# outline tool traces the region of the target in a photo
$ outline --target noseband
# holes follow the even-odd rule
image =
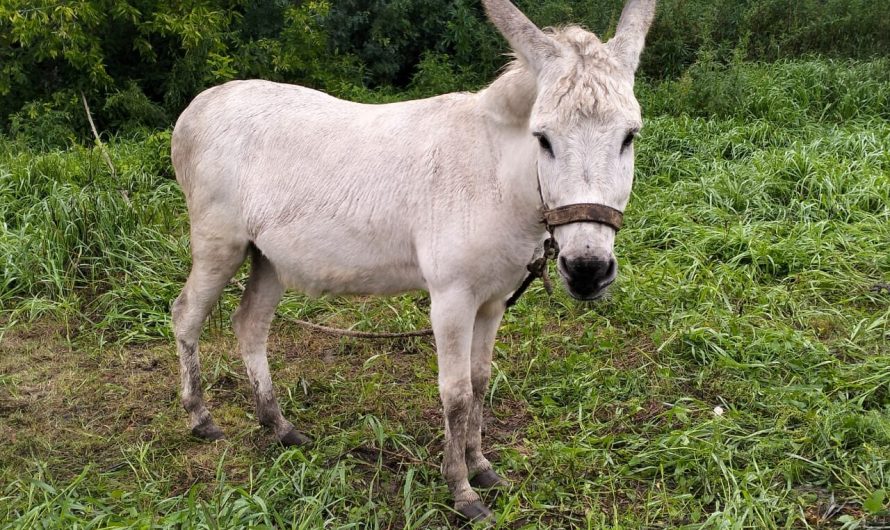
[[[561,206],[552,209],[547,207],[547,203],[544,197],[539,170],[536,174],[538,186],[538,191],[543,210],[542,215],[542,221],[545,225],[552,238],[553,229],[563,225],[581,222],[593,222],[606,225],[614,229],[617,234],[623,224],[623,212],[606,205],[594,203],[579,203]]]
[[[543,221],[550,233],[555,227],[578,222],[594,222],[606,225],[617,231],[621,228],[623,220],[623,212],[603,204],[587,203],[579,203],[543,210]]]

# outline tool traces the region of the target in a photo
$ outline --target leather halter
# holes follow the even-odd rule
[[[537,171],[538,191],[542,207],[542,220],[551,236],[555,227],[578,222],[594,222],[607,225],[617,232],[621,228],[623,221],[623,212],[606,205],[594,203],[577,203],[549,209],[543,195],[543,188],[541,184],[540,173]]]
[[[623,220],[623,212],[603,204],[587,203],[579,203],[543,210],[543,220],[549,232],[555,227],[578,222],[595,222],[609,226],[617,232],[621,228]]]

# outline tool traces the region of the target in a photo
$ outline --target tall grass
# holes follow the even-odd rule
[[[0,217],[3,221],[0,245],[6,258],[3,267],[0,300],[13,319],[51,315],[57,318],[79,320],[81,324],[112,330],[128,336],[160,336],[167,326],[167,307],[188,268],[186,211],[169,163],[169,133],[161,132],[134,139],[112,139],[111,155],[119,176],[113,178],[98,150],[75,146],[66,151],[35,152],[17,149],[15,143],[4,143],[0,176]]]
[[[765,120],[782,125],[798,125],[813,122],[840,122],[860,118],[890,119],[890,59],[863,61],[818,59],[761,63],[732,62],[728,64],[717,62],[713,56],[706,55],[678,78],[663,81],[652,86],[643,84],[640,91],[640,100],[647,112],[653,114],[735,117],[746,120]]]

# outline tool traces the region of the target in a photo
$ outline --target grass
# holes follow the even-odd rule
[[[538,284],[506,317],[497,342],[486,441],[497,467],[516,482],[516,488],[489,499],[505,528],[864,528],[882,515],[890,477],[890,292],[879,285],[890,283],[890,132],[885,61],[852,64],[811,61],[776,65],[735,65],[734,69],[641,89],[643,104],[655,109],[638,144],[636,189],[617,246],[621,275],[611,297],[595,305],[577,305],[562,292],[549,299]],[[113,181],[96,150],[40,151],[0,141],[0,194],[3,326],[0,385],[0,524],[5,528],[237,528],[445,528],[455,523],[438,469],[442,439],[432,344],[421,339],[380,343],[336,339],[303,331],[286,320],[297,317],[363,329],[407,330],[426,325],[425,297],[309,300],[291,293],[281,306],[270,344],[273,375],[286,415],[319,440],[314,448],[282,450],[255,424],[248,385],[227,320],[238,299],[239,283],[234,281],[211,318],[202,345],[206,393],[228,440],[206,445],[189,437],[177,398],[177,362],[169,331],[168,307],[188,273],[187,219],[167,158],[168,132],[111,139],[111,154],[120,176]],[[751,80],[752,91],[708,94],[706,84],[728,77]],[[811,86],[840,77],[831,94],[814,98]],[[786,97],[770,107],[752,103],[777,91]],[[838,101],[860,110],[847,116]]]

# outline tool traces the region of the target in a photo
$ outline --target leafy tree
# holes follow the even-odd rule
[[[190,100],[204,88],[237,78],[262,78],[311,86],[337,95],[372,101],[392,100],[397,92],[423,96],[441,90],[476,88],[491,79],[505,62],[506,44],[486,20],[479,0],[0,0],[0,130],[48,145],[64,144],[89,135],[80,97],[86,96],[101,130],[168,126]],[[865,0],[662,0],[642,61],[642,74],[651,78],[676,78],[701,61],[716,65],[736,60],[774,60],[815,54],[860,58],[890,55],[890,3]],[[514,0],[541,27],[576,21],[608,39],[620,14],[624,0]]]
[[[328,34],[319,26],[329,7],[325,1],[309,1],[296,6],[279,0],[257,3],[239,0],[74,0],[5,0],[0,5],[0,119],[8,120],[5,129],[28,136],[34,129],[27,124],[52,123],[54,129],[65,123],[83,138],[87,133],[80,93],[93,103],[92,110],[103,127],[166,126],[200,90],[235,78],[260,77],[324,87],[361,70],[347,59],[327,56]]]

